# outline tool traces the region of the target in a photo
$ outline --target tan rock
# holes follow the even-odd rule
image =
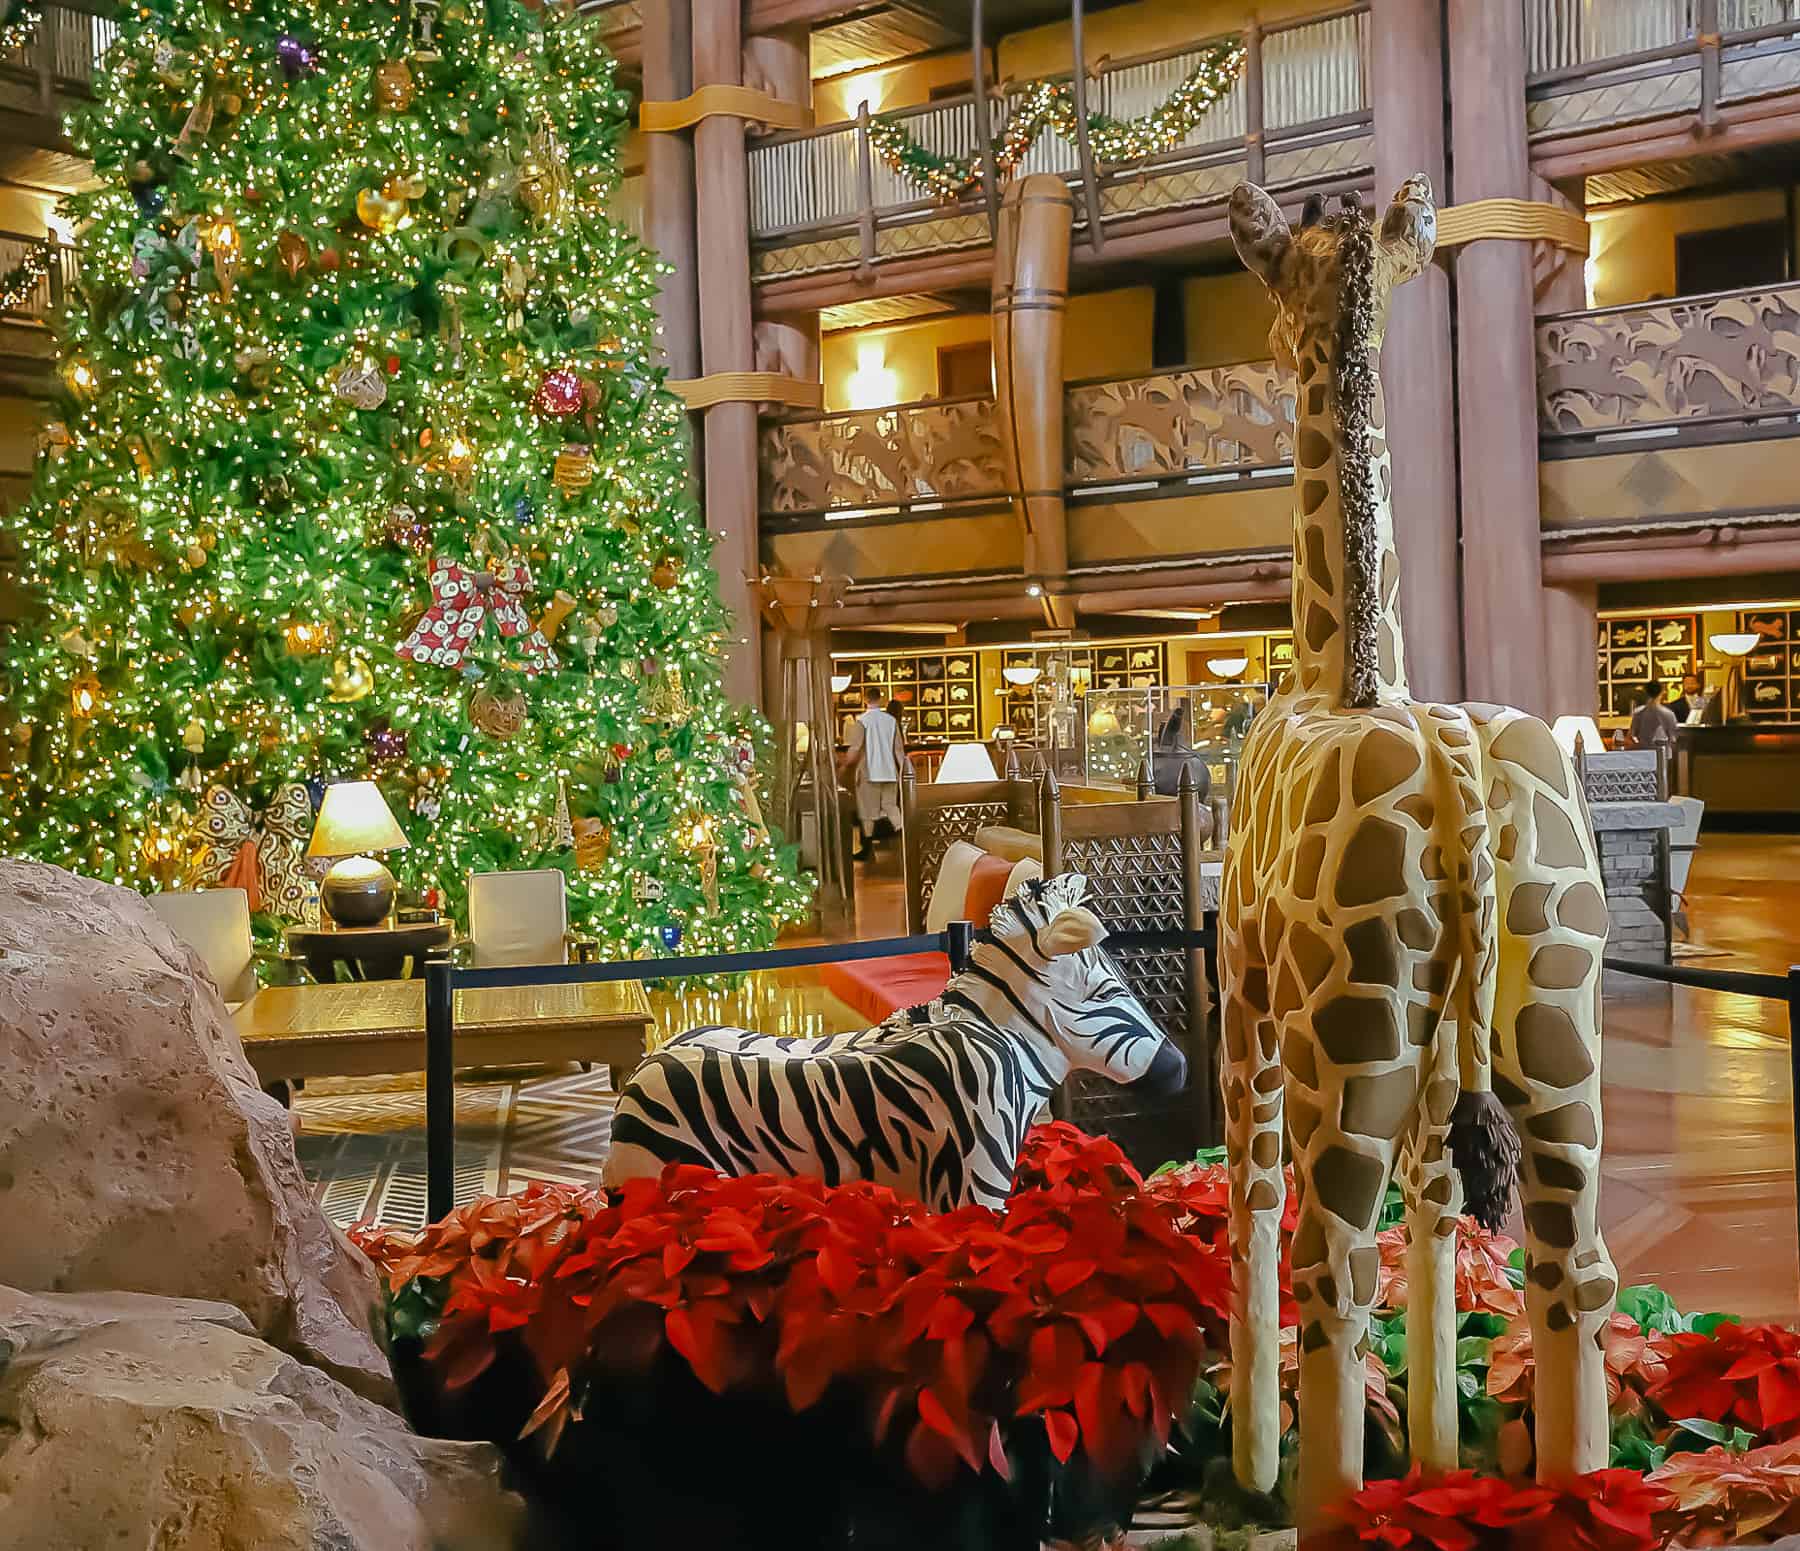
[[[220,1304],[36,1298],[0,1291],[0,1350],[12,1344],[15,1353],[0,1371],[0,1543],[13,1551],[133,1551],[150,1546],[212,1551],[520,1551],[528,1542],[522,1503],[500,1485],[500,1455],[491,1446],[414,1438],[397,1416],[230,1324],[243,1316]]]
[[[35,863],[0,860],[0,1224],[0,1283],[36,1292],[124,1291],[224,1301],[243,1311],[259,1334],[373,1399],[393,1400],[391,1376],[373,1335],[378,1290],[371,1266],[327,1221],[307,1193],[284,1110],[260,1091],[212,979],[135,893]]]

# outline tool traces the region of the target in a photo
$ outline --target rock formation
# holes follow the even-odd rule
[[[283,1109],[260,1091],[212,979],[135,893],[35,863],[0,860],[0,1223],[0,1283],[34,1292],[133,1292],[224,1301],[242,1312],[259,1335],[376,1401],[393,1400],[390,1370],[373,1334],[378,1291],[371,1266],[327,1221],[309,1197]]]

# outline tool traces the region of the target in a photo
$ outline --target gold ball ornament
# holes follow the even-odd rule
[[[183,556],[186,566],[192,570],[197,570],[203,567],[207,560],[207,551],[204,546],[197,542],[188,545]]]
[[[517,689],[498,691],[484,683],[475,690],[469,703],[470,722],[477,730],[497,741],[509,741],[524,728],[528,715],[527,701],[523,691]]]
[[[682,564],[678,556],[665,555],[652,570],[651,579],[656,587],[665,591],[673,589],[681,577]]]
[[[283,628],[283,643],[289,655],[297,657],[308,657],[320,654],[325,648],[329,640],[330,632],[328,625],[309,621],[290,621]]]
[[[586,444],[570,443],[559,450],[553,465],[552,477],[554,483],[567,495],[579,494],[591,484],[594,476],[591,450]]]
[[[361,652],[351,652],[348,657],[335,658],[329,681],[329,699],[339,703],[353,703],[367,697],[374,689],[374,676],[366,658]]]
[[[90,672],[78,675],[70,682],[70,708],[72,717],[79,721],[89,720],[102,709],[104,697],[103,689],[97,676]]]
[[[591,817],[576,817],[571,822],[577,866],[581,871],[592,872],[599,871],[604,865],[611,851],[612,835],[610,828],[602,819]]]
[[[377,109],[384,112],[402,113],[409,109],[415,97],[415,83],[410,66],[405,59],[384,60],[376,66],[374,72],[374,99]]]

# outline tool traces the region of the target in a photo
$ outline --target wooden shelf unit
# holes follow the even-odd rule
[[[1671,699],[1679,695],[1683,676],[1697,671],[1701,655],[1701,616],[1697,613],[1635,613],[1627,615],[1603,615],[1598,621],[1596,651],[1599,711],[1602,717],[1628,718],[1642,699],[1645,690],[1652,681],[1662,681]]]
[[[1742,661],[1742,710],[1747,717],[1758,720],[1794,721],[1800,711],[1800,608],[1760,607],[1738,611],[1738,630],[1759,636],[1759,644]]]

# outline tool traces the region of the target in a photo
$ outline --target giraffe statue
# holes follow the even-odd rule
[[[1377,1280],[1376,1223],[1389,1177],[1400,1179],[1409,1228],[1408,1411],[1413,1457],[1440,1470],[1457,1465],[1454,1276],[1456,1220],[1463,1206],[1494,1228],[1509,1214],[1523,1140],[1528,1312],[1537,1356],[1536,1446],[1541,1479],[1606,1465],[1607,1393],[1600,1341],[1617,1285],[1596,1221],[1600,1150],[1599,989],[1607,917],[1594,843],[1574,770],[1541,720],[1509,708],[1421,704],[1407,690],[1378,358],[1389,293],[1431,261],[1437,224],[1428,180],[1413,176],[1376,223],[1351,196],[1328,219],[1314,203],[1294,231],[1265,191],[1241,183],[1229,203],[1234,245],[1278,303],[1271,345],[1297,375],[1293,564],[1294,672],[1251,726],[1223,879],[1221,971],[1235,1281],[1232,1324],[1234,1469],[1243,1486],[1266,1493],[1275,1485],[1279,1434],[1277,1297],[1284,1113],[1299,1199],[1291,1269],[1301,1322],[1298,1518],[1304,1534],[1325,1508],[1362,1484],[1366,1331]]]

